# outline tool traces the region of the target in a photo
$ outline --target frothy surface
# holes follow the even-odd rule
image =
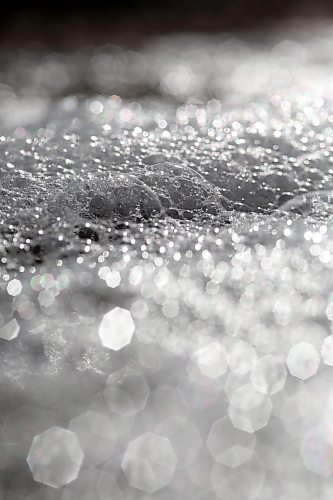
[[[64,56],[55,54],[40,59],[27,55],[2,60],[6,81],[0,90],[0,116],[4,132],[0,138],[2,295],[0,332],[2,388],[0,478],[6,499],[108,500],[111,490],[117,500],[143,498],[250,499],[330,498],[332,467],[332,340],[331,333],[332,207],[331,126],[333,119],[330,57],[333,31],[329,27],[319,33],[279,35],[278,41],[262,44],[231,40],[175,38],[157,41],[135,53],[110,47]]]

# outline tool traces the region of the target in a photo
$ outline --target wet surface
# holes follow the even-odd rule
[[[293,31],[261,44],[231,39],[177,37],[158,40],[136,53],[108,47],[65,56],[20,54],[16,59],[3,55],[4,83],[0,89],[1,224],[0,254],[2,269],[0,318],[1,374],[0,481],[5,499],[180,499],[331,498],[332,463],[332,296],[332,106],[331,27],[306,33]]]

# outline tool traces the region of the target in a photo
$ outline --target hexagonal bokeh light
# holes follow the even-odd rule
[[[129,367],[125,367],[113,373],[108,377],[106,387],[103,393],[108,408],[114,413],[118,415],[133,416],[144,408],[150,392],[149,387],[142,373]]]
[[[315,375],[318,369],[320,363],[320,359],[317,351],[313,345],[307,342],[302,341],[292,347],[289,352],[287,360],[287,363],[290,373],[294,376],[303,380],[307,379]]]
[[[130,485],[138,489],[148,493],[153,493],[157,491],[170,483],[176,468],[177,458],[167,438],[151,432],[147,432],[130,442],[124,455],[122,466]]]
[[[75,433],[77,437],[80,446],[84,454],[84,464],[91,467],[96,466],[111,458],[113,452],[114,442],[114,431],[112,421],[108,416],[89,410],[87,412],[72,419],[69,425],[69,430]]]
[[[231,467],[238,467],[243,463],[251,459],[253,455],[256,441],[256,437],[252,434],[241,431],[234,427],[230,419],[226,416],[213,422],[213,423],[207,438],[207,445],[215,461]]]
[[[134,332],[135,326],[131,314],[128,310],[118,307],[116,307],[104,315],[99,328],[99,336],[101,341],[104,346],[115,351],[118,351],[130,343]]]
[[[306,466],[310,471],[325,477],[331,477],[333,474],[333,429],[330,421],[326,421],[309,429],[304,436],[301,447],[301,456]]]
[[[194,358],[202,374],[206,375],[208,377],[212,378],[216,378],[224,374],[227,370],[227,353],[225,349],[222,345],[217,342],[211,342],[211,343],[200,349],[195,353]]]
[[[4,339],[5,340],[11,340],[15,339],[18,335],[19,333],[20,327],[18,324],[16,319],[14,318],[5,325],[0,328],[0,338]]]
[[[59,427],[52,427],[41,434],[34,437],[32,444],[27,457],[27,461],[30,469],[35,480],[39,482],[54,488],[58,488],[75,480],[79,473],[83,458],[83,453],[80,447],[76,436],[74,433]]]

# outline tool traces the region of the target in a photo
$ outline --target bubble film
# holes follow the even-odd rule
[[[258,41],[226,36],[161,36],[133,50],[108,45],[65,53],[17,51],[0,54],[0,118],[0,218],[1,299],[0,308],[0,499],[8,500],[146,500],[151,499],[240,500],[327,500],[332,498],[333,452],[332,332],[333,310],[332,280],[333,260],[333,149],[332,26],[284,27]]]

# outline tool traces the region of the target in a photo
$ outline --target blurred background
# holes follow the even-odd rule
[[[161,1],[150,0],[123,0],[119,2],[86,2],[82,1],[64,2],[66,1],[38,3],[31,2],[13,3],[1,8],[2,13],[0,21],[0,44],[7,46],[31,46],[42,43],[52,46],[57,49],[79,46],[83,43],[101,44],[107,41],[124,44],[136,44],[145,37],[178,32],[192,32],[215,33],[221,31],[253,30],[258,32],[274,24],[297,19],[308,20],[327,18],[333,16],[333,2],[329,0],[176,0]]]

